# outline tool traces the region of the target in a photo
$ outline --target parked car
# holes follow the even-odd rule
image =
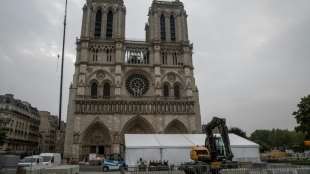
[[[104,172],[114,170],[123,170],[121,169],[125,170],[127,169],[127,165],[126,165],[124,160],[121,158],[119,154],[113,154],[111,155],[107,157],[109,158],[104,159],[102,162],[102,167]]]
[[[32,155],[34,156],[29,156],[24,158],[18,163],[18,167],[24,167],[39,166],[43,166],[43,157],[42,157],[38,155]]]
[[[41,153],[40,155],[43,159],[43,164],[47,166],[56,166],[61,165],[61,155],[58,153]]]

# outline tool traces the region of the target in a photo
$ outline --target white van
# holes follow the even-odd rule
[[[43,164],[47,166],[56,166],[61,165],[61,155],[58,153],[41,153],[40,155],[43,159]]]
[[[43,166],[43,158],[41,156],[37,155],[32,155],[34,156],[29,156],[24,158],[18,163],[18,167],[28,167],[39,166]]]

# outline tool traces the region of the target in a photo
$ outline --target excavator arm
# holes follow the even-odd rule
[[[210,122],[203,128],[206,134],[206,138],[205,145],[209,150],[210,151],[210,155],[211,161],[226,161],[224,160],[232,161],[233,155],[231,150],[229,137],[227,125],[226,127],[226,121],[227,120],[216,117],[214,117],[211,122]],[[217,142],[219,138],[216,138],[214,134],[215,133],[219,133],[224,145],[224,154],[226,155],[222,156],[220,155]]]

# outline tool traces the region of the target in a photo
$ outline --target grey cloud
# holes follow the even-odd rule
[[[210,120],[212,116],[218,115],[226,117],[230,126],[239,126],[250,132],[258,128],[294,128],[295,122],[291,114],[295,109],[300,97],[310,93],[310,79],[308,75],[310,71],[307,67],[310,63],[310,53],[308,48],[310,40],[308,32],[310,27],[310,2],[306,0],[255,0],[251,1],[243,0],[226,1],[222,0],[184,0],[185,6],[189,15],[188,20],[191,41],[194,43],[194,58],[196,79],[200,92],[202,114],[204,122]],[[35,106],[42,110],[49,110],[56,115],[58,106],[59,71],[56,71],[57,63],[57,54],[60,54],[63,16],[63,0],[50,1],[34,0],[23,1],[17,0],[6,0],[0,7],[0,19],[1,23],[0,34],[0,93],[15,93],[17,97],[29,101]],[[69,0],[68,28],[65,70],[64,105],[65,109],[68,98],[68,91],[74,69],[75,39],[80,33],[83,0]],[[128,38],[144,38],[144,26],[147,21],[147,12],[152,0],[125,0],[127,8],[127,18],[126,34]]]

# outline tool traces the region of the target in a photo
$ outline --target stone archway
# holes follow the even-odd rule
[[[150,134],[155,132],[153,126],[144,118],[140,116],[136,116],[128,121],[124,126],[122,130],[122,135],[127,134]]]
[[[97,121],[93,123],[84,131],[82,141],[81,143],[82,147],[82,159],[83,159],[87,158],[90,153],[94,153],[100,155],[107,155],[111,154],[112,139],[110,133],[109,129],[101,122]]]
[[[165,134],[184,134],[188,133],[188,131],[185,125],[180,121],[176,119],[172,121],[167,125],[167,127],[165,129]]]
[[[123,127],[121,133],[121,139],[120,143],[121,149],[120,147],[121,154],[124,154],[125,146],[125,139],[124,135],[127,134],[150,134],[155,133],[155,130],[151,123],[141,116],[136,116],[128,121]]]

